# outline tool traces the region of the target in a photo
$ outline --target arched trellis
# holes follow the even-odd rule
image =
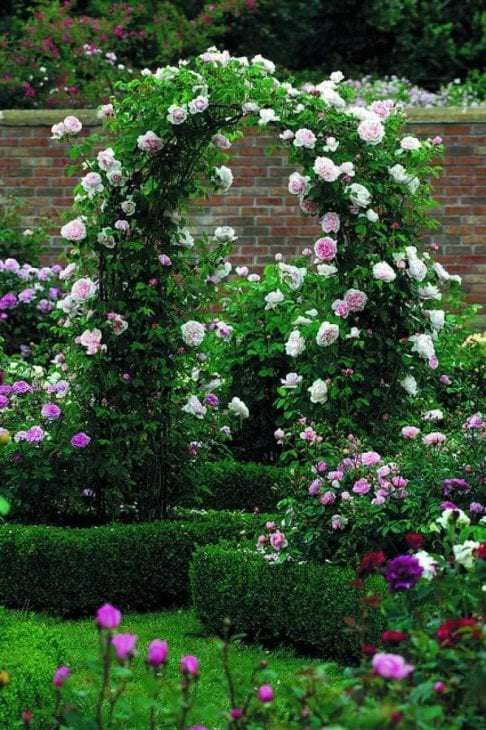
[[[429,201],[427,184],[417,189],[419,177],[430,172],[431,143],[423,143],[411,150],[399,145],[403,116],[387,104],[364,110],[353,108],[337,74],[319,86],[298,90],[275,79],[273,64],[259,56],[249,62],[212,49],[193,61],[159,70],[125,86],[115,108],[104,107],[111,146],[84,164],[88,171],[77,190],[77,219],[63,228],[63,235],[76,244],[71,256],[85,285],[76,283],[63,305],[71,344],[69,358],[77,377],[80,397],[93,438],[92,461],[99,511],[104,509],[107,494],[142,502],[144,515],[152,517],[165,512],[171,489],[180,488],[188,446],[186,417],[181,411],[193,367],[197,366],[204,381],[204,355],[198,347],[207,333],[202,325],[215,298],[214,275],[230,252],[231,241],[199,237],[195,244],[186,227],[189,200],[216,188],[228,190],[233,178],[225,164],[231,142],[245,127],[259,125],[275,127],[299,170],[288,183],[304,212],[326,218],[322,239],[315,243],[315,266],[336,267],[326,281],[327,294],[318,301],[319,318],[306,325],[314,344],[304,369],[307,378],[314,372],[332,380],[340,368],[358,358],[368,360],[367,373],[375,372],[372,388],[383,386],[395,394],[399,382],[412,382],[410,344],[405,340],[416,334],[425,337],[414,348],[433,367],[433,347],[419,286],[435,287],[425,263],[425,275],[414,276],[411,249],[399,261],[394,255],[416,243]],[[302,290],[304,266],[282,268],[282,285],[290,293]],[[303,336],[289,321],[288,357],[300,355]],[[184,409],[198,422],[212,408],[199,399]],[[309,276],[310,285],[324,279],[315,269]],[[408,272],[395,284],[399,262]],[[353,328],[368,332],[366,340],[354,336]],[[421,371],[420,361],[414,361],[414,373]]]

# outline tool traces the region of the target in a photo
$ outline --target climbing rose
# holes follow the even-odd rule
[[[204,325],[194,320],[190,320],[181,326],[182,336],[184,341],[188,346],[195,347],[199,346],[205,338],[205,329]]]
[[[59,418],[61,414],[61,410],[60,407],[53,403],[47,403],[42,406],[41,415],[45,418],[49,420],[55,420]]]
[[[295,147],[303,147],[309,149],[314,149],[317,139],[315,134],[311,130],[304,128],[302,128],[296,131],[293,143]]]
[[[379,144],[382,140],[386,131],[381,123],[382,122],[371,119],[365,119],[358,125],[358,134],[361,139],[367,143],[373,145]]]
[[[324,157],[317,157],[314,163],[313,169],[317,176],[327,182],[333,182],[339,178],[340,170],[330,158]]]
[[[309,178],[301,175],[296,171],[289,176],[288,189],[291,194],[296,195],[304,195],[308,191],[309,187]]]
[[[187,112],[185,107],[180,107],[176,105],[173,105],[169,107],[167,114],[167,119],[171,124],[175,125],[179,125],[185,122],[187,118]]]
[[[159,151],[163,146],[163,142],[161,138],[157,136],[154,132],[149,130],[145,134],[138,136],[137,141],[137,147],[142,151],[150,153],[155,153]]]
[[[324,261],[330,261],[334,259],[336,255],[337,251],[337,244],[335,240],[329,237],[324,237],[317,240],[314,245],[314,251],[319,260]]]
[[[80,301],[85,301],[92,297],[96,293],[97,289],[97,285],[91,279],[87,278],[83,278],[78,280],[72,285],[71,292],[71,296]]]
[[[67,240],[74,242],[79,242],[85,239],[87,234],[85,225],[83,221],[79,216],[63,226],[61,229],[61,236]]]
[[[392,679],[399,680],[404,679],[410,675],[414,670],[414,666],[406,663],[405,659],[402,656],[398,655],[383,653],[376,653],[372,660],[372,666],[375,673],[386,679]]]
[[[104,346],[101,344],[102,336],[102,332],[96,328],[92,330],[85,330],[81,335],[78,340],[81,345],[86,348],[86,355],[94,355],[103,350]]]
[[[349,311],[354,312],[362,311],[366,305],[368,299],[367,295],[363,292],[357,289],[350,289],[345,292],[344,299],[349,309]]]
[[[90,172],[81,179],[81,185],[88,194],[90,198],[95,194],[103,191],[104,189],[101,176],[95,172]]]
[[[316,343],[320,346],[329,346],[333,344],[339,337],[339,326],[335,324],[332,324],[326,321],[321,324],[316,336]]]
[[[249,409],[243,401],[237,397],[233,397],[231,401],[228,406],[229,410],[236,415],[241,417],[241,418],[245,419],[249,417]]]
[[[390,283],[396,279],[396,274],[392,267],[385,261],[377,262],[373,267],[372,272],[375,279]]]
[[[317,404],[322,404],[326,402],[328,398],[328,390],[326,382],[321,379],[316,379],[308,389],[309,394],[310,392],[310,399],[312,403]]]
[[[337,213],[330,211],[323,216],[320,221],[323,232],[328,233],[332,232],[337,233],[340,228],[340,217]]]
[[[72,134],[70,135],[78,134],[82,128],[82,124],[78,118],[74,116],[67,116],[63,122],[64,128],[67,134]]]

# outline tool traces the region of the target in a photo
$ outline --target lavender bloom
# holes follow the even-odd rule
[[[78,449],[82,449],[88,446],[91,441],[91,437],[83,432],[79,432],[72,437],[70,442],[73,447]]]
[[[442,488],[444,496],[449,496],[455,492],[468,493],[471,488],[469,484],[466,480],[459,478],[451,478],[445,479],[442,483]]]

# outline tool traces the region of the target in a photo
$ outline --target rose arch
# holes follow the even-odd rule
[[[276,285],[265,305],[271,311],[286,301],[288,329],[283,343],[290,370],[298,369],[302,382],[299,410],[321,418],[349,418],[379,404],[380,413],[390,409],[408,393],[413,395],[437,363],[434,342],[444,320],[440,310],[431,308],[441,296],[437,285],[449,275],[416,248],[430,202],[427,178],[435,145],[403,134],[404,115],[390,103],[380,101],[369,108],[355,108],[337,73],[319,85],[299,89],[277,80],[273,64],[259,56],[249,61],[212,49],[198,58],[146,74],[123,87],[123,96],[114,104],[102,108],[111,145],[84,162],[84,176],[76,191],[75,218],[63,227],[62,236],[73,245],[70,258],[71,291],[60,304],[60,330],[69,345],[66,356],[76,375],[79,399],[93,444],[90,467],[97,476],[97,503],[102,511],[113,494],[137,501],[150,518],[163,513],[170,491],[181,487],[188,448],[187,423],[202,425],[208,445],[228,432],[225,409],[223,419],[207,426],[208,416],[218,409],[217,382],[203,351],[208,337],[229,340],[239,323],[216,319],[213,307],[219,282],[227,275],[234,231],[223,226],[211,236],[189,233],[189,204],[193,198],[230,188],[233,178],[227,163],[232,141],[252,126],[274,127],[297,170],[289,178],[289,189],[304,214],[318,217],[323,233],[302,259],[275,267]],[[235,396],[228,407],[234,418],[246,416],[244,404]],[[85,156],[89,149],[81,143],[77,152]],[[200,447],[194,438],[189,454]],[[346,369],[356,376],[345,380]],[[59,129],[60,137],[71,130]]]

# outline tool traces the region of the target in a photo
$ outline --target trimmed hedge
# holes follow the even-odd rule
[[[284,468],[248,462],[236,462],[228,459],[216,462],[209,462],[197,466],[193,478],[193,491],[190,499],[195,503],[211,509],[226,509],[230,510],[239,509],[253,512],[256,508],[262,511],[273,511],[280,500],[291,495],[293,483],[289,472]]]
[[[143,524],[119,525],[77,529],[41,526],[22,526],[7,524],[0,527],[0,553],[2,560],[0,575],[0,604],[15,608],[27,608],[71,616],[90,614],[104,601],[109,601],[127,610],[137,611],[154,610],[167,606],[187,603],[189,599],[189,566],[194,547],[223,540],[236,540],[256,537],[266,517],[222,512],[207,512],[182,519]]]
[[[359,658],[360,639],[357,633],[350,630],[345,620],[353,616],[359,624],[361,614],[360,593],[350,584],[356,576],[351,568],[317,563],[270,565],[254,551],[237,549],[229,544],[201,547],[195,553],[190,572],[194,607],[202,623],[211,631],[221,632],[225,618],[231,620],[233,632],[264,643],[289,643],[302,652],[316,654],[325,659],[349,662]],[[377,639],[383,625],[379,611],[370,609],[369,622],[370,631],[365,640],[372,642]],[[381,594],[385,591],[384,582],[380,576],[372,576],[366,583],[366,590]]]
[[[20,727],[20,719],[23,709],[30,709],[34,711],[32,730],[44,730],[48,725],[48,720],[43,711],[38,711],[39,706],[46,707],[46,699],[51,693],[52,675],[62,659],[60,646],[48,627],[38,622],[28,614],[23,614],[21,618],[0,609],[0,633],[1,637],[0,670],[9,673],[9,683],[0,689],[0,727],[4,730],[15,730]]]

